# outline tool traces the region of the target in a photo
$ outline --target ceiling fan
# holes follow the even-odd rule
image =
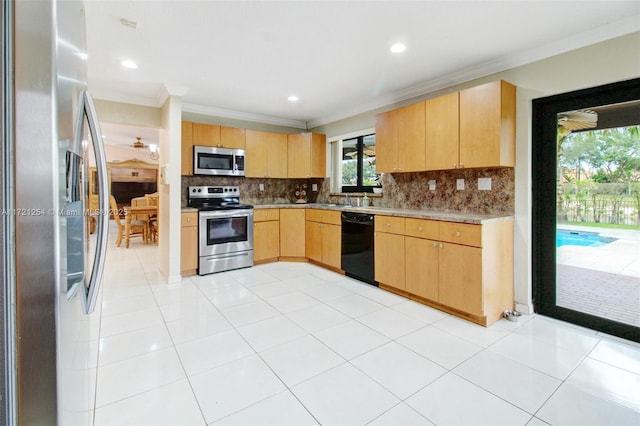
[[[148,148],[151,151],[150,158],[154,160],[158,160],[159,158],[159,148],[157,144],[152,144],[146,145],[142,142],[142,138],[140,137],[136,137],[136,141],[132,144],[133,148],[138,149],[136,150],[144,149]]]
[[[589,110],[580,110],[578,111],[572,111],[559,113],[557,117],[558,130],[563,133],[569,133],[572,131],[589,129],[597,127],[598,115],[595,111]]]

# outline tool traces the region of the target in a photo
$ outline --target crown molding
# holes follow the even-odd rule
[[[307,122],[299,120],[289,119],[258,114],[248,113],[220,108],[198,105],[196,104],[182,103],[182,111],[185,112],[201,114],[211,116],[255,122],[274,125],[297,128],[303,130],[307,130]]]
[[[640,15],[635,15],[541,46],[514,54],[506,56],[426,81],[394,92],[388,95],[379,97],[372,101],[334,114],[311,120],[308,123],[309,130],[313,128],[390,105],[399,102],[440,90],[476,79],[541,60],[564,53],[611,39],[640,31]]]

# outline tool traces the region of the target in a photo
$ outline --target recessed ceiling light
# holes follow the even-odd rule
[[[401,43],[397,43],[393,45],[392,45],[390,49],[391,52],[394,53],[401,53],[405,51],[407,46]]]
[[[137,69],[138,67],[138,65],[134,62],[130,60],[123,60],[121,63],[122,66],[126,68],[133,69]]]
[[[288,100],[292,102],[296,102],[300,99],[297,96],[293,95],[292,95],[288,97]]]

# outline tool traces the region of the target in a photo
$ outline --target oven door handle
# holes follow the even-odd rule
[[[225,254],[215,255],[215,257],[204,259],[208,262],[214,262],[223,259],[239,257],[245,257],[250,255],[250,253],[246,252],[242,252],[238,253],[233,253]]]

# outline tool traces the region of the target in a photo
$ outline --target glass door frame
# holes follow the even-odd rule
[[[557,119],[557,113],[631,101],[640,99],[640,78],[532,100],[532,283],[534,311],[541,314],[634,341],[640,342],[640,330],[636,327],[556,305],[556,234]]]

